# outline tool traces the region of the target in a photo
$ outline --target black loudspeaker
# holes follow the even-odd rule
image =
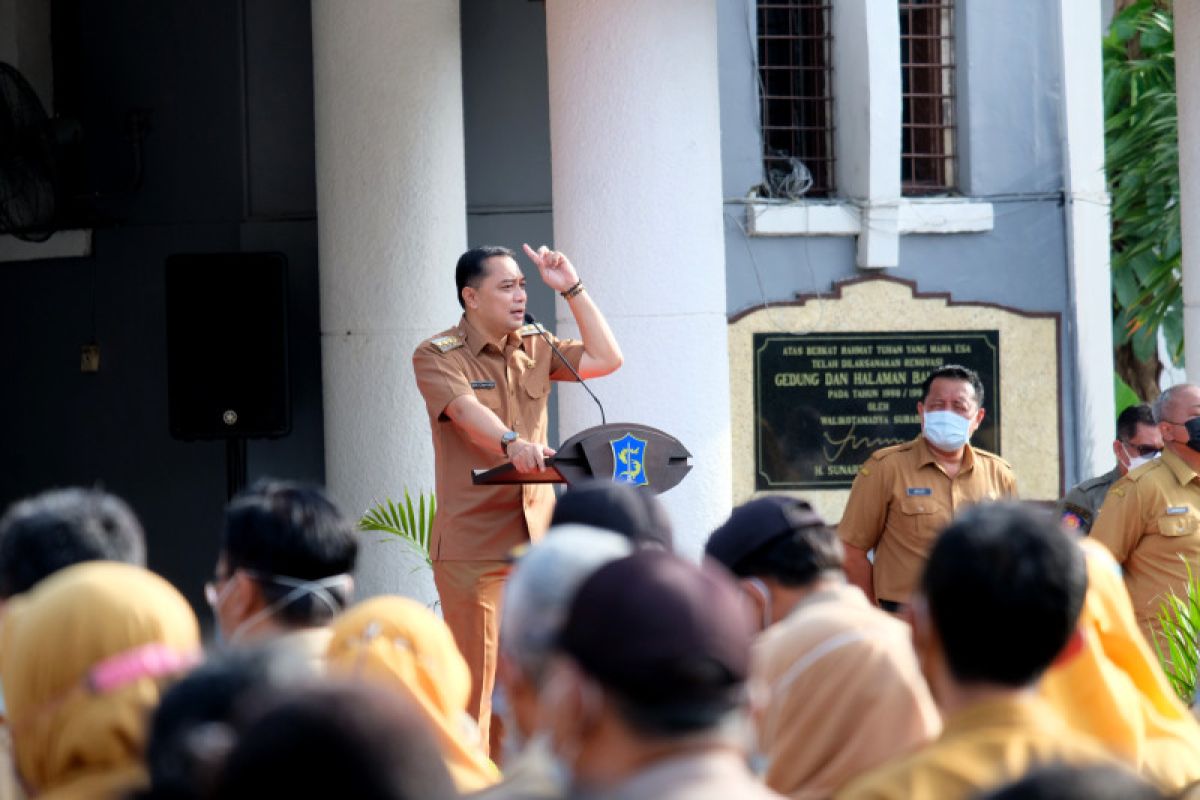
[[[288,356],[288,301],[286,257],[277,253],[174,254],[166,259],[166,297],[169,427],[172,436],[181,440],[276,437],[290,433],[291,425]]]

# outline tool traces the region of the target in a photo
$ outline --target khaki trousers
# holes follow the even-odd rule
[[[491,711],[498,652],[501,602],[504,585],[511,568],[506,561],[456,561],[440,560],[433,563],[434,580],[439,596],[444,620],[454,635],[456,643],[470,670],[472,678],[472,692],[467,710],[477,719],[483,745],[495,759],[499,756],[503,730],[498,718],[493,723]]]

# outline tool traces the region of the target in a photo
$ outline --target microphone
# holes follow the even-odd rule
[[[529,324],[536,325],[538,332],[550,347],[552,350],[567,367],[572,374],[597,405],[600,411],[602,421],[602,425],[606,423],[605,413],[602,404],[580,375],[554,344],[544,330],[536,321],[532,314],[526,313],[524,316],[524,323]]]

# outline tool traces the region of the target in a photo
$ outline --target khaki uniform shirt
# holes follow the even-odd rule
[[[1058,511],[1065,526],[1077,529],[1086,534],[1090,531],[1111,486],[1123,476],[1119,465],[1109,472],[1082,482],[1071,489],[1059,504]]]
[[[846,584],[820,589],[802,599],[785,619],[767,629],[754,644],[751,677],[766,688],[764,710],[757,717],[758,743],[767,760],[766,785],[793,800],[825,800],[857,776],[928,743],[940,733],[942,721],[916,661],[909,625],[870,604],[858,587]]]
[[[1061,764],[1073,765],[1104,764],[1111,765],[1116,762],[1099,743],[1068,728],[1062,720],[1040,700],[1031,697],[1020,699],[1001,699],[981,702],[948,718],[943,734],[928,747],[867,774],[836,795],[837,800],[909,800],[915,798],[935,798],[939,800],[966,800],[982,790],[993,788],[1024,776],[1029,770],[1040,765]]]
[[[549,484],[479,486],[472,484],[473,469],[488,469],[508,462],[505,456],[477,447],[443,412],[458,396],[473,395],[524,440],[547,443],[547,406],[551,380],[574,380],[573,376],[538,333],[537,325],[528,325],[508,335],[502,351],[471,326],[464,316],[456,326],[420,344],[412,357],[417,383],[426,404],[435,454],[437,511],[431,536],[431,554],[434,560],[503,561],[514,547],[540,537],[550,522],[555,492]],[[577,370],[584,351],[582,341],[562,340],[549,336]]]
[[[1121,565],[1139,625],[1150,642],[1158,629],[1157,612],[1161,601],[1170,591],[1185,598],[1189,564],[1195,573],[1200,565],[1200,483],[1195,472],[1171,450],[1165,448],[1161,457],[1132,471],[1112,486],[1092,530],[1092,537],[1107,547]]]
[[[922,435],[912,441],[878,450],[861,467],[853,483],[847,505],[838,529],[839,536],[846,543],[863,550],[874,549],[874,591],[877,599],[906,603],[915,587],[934,540],[956,513],[973,504],[1017,495],[1016,482],[1009,464],[995,455],[966,445],[961,468],[952,480],[937,462]]]

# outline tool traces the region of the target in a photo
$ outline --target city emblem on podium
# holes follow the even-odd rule
[[[635,486],[639,486],[649,484],[645,471],[645,458],[647,442],[628,433],[619,439],[610,441],[614,456],[613,481],[619,483],[624,483]]]

